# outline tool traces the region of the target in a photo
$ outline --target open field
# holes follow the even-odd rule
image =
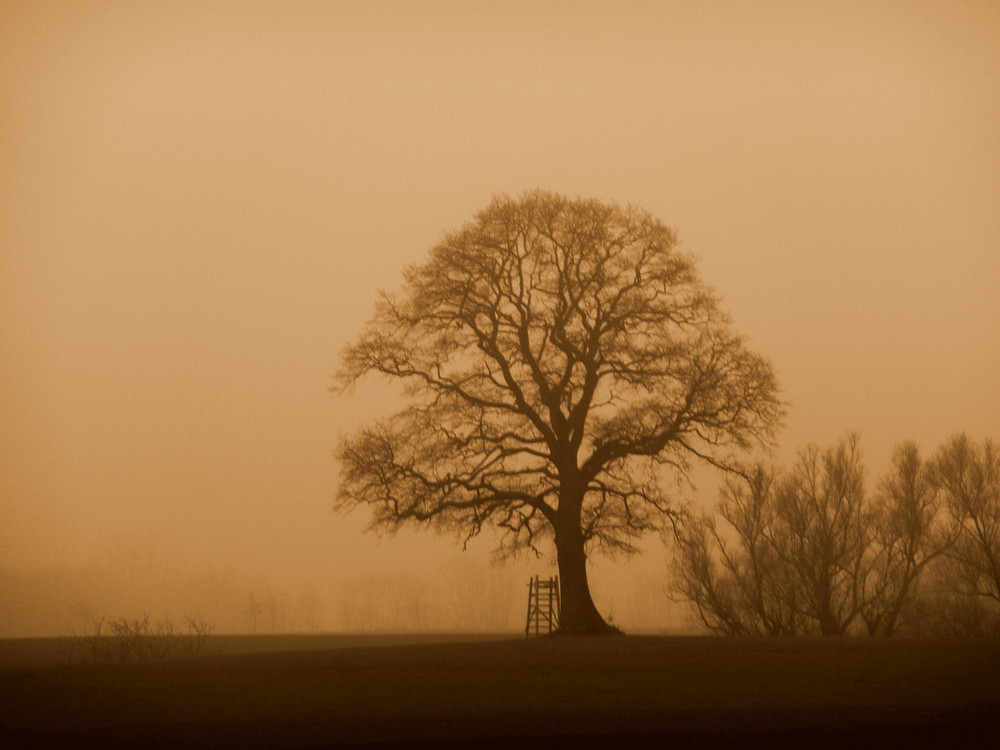
[[[57,664],[50,658],[24,656],[41,642],[13,641],[0,646],[0,745],[7,747],[256,747],[301,748],[364,744],[489,747],[512,743],[518,747],[563,746],[584,737],[635,746],[709,747],[714,746],[880,746],[919,741],[972,741],[984,732],[994,734],[1000,718],[1000,642],[843,639],[737,639],[645,636],[525,640],[496,637],[356,637],[290,636],[268,640],[214,637],[217,653],[181,661],[118,665]]]
[[[478,642],[515,639],[516,635],[511,633],[495,634],[471,633],[417,633],[367,634],[293,634],[271,635],[209,635],[203,650],[204,656],[303,651],[321,651],[329,649],[412,645],[438,643]],[[79,660],[85,649],[80,648],[81,639],[72,637],[57,638],[34,638],[0,639],[0,670],[9,667],[56,665]]]

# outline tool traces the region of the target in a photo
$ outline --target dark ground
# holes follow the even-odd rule
[[[0,642],[0,747],[74,747],[318,748],[348,745],[451,747],[530,747],[593,746],[594,741],[616,747],[878,747],[982,744],[981,736],[995,737],[1000,721],[1000,641],[828,639],[740,639],[642,636],[525,640],[424,638],[344,639],[301,636],[272,639],[213,639],[214,654],[165,663],[109,665],[55,663],[54,650],[42,659],[42,642]]]

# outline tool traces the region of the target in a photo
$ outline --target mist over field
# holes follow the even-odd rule
[[[786,408],[772,460],[787,468],[810,442],[825,448],[857,431],[869,490],[890,467],[895,446],[912,439],[926,456],[962,431],[978,442],[1000,438],[1000,139],[1000,7],[993,3],[691,2],[606,3],[181,2],[5,2],[0,5],[0,366],[0,638],[87,633],[101,618],[198,616],[220,633],[331,632],[521,632],[530,577],[556,575],[554,548],[496,565],[489,531],[462,550],[462,536],[407,529],[380,537],[365,532],[371,511],[333,512],[342,470],[333,454],[340,440],[406,403],[393,382],[371,378],[347,393],[328,392],[345,348],[366,330],[380,289],[398,290],[406,267],[426,262],[431,249],[498,197],[536,190],[642,208],[670,228],[751,349],[771,362]],[[689,632],[698,628],[686,603],[670,599],[670,554],[657,534],[648,534],[635,557],[589,557],[592,596],[602,616],[627,631]],[[687,486],[665,472],[661,488],[674,508],[713,509],[722,477],[702,466]]]
[[[166,617],[181,625],[187,615],[204,619],[216,634],[441,632],[522,633],[525,627],[528,579],[533,575],[551,575],[551,566],[527,561],[500,566],[491,564],[488,557],[455,551],[433,570],[395,570],[389,567],[354,570],[348,575],[336,571],[298,586],[279,576],[235,568],[208,568],[171,557],[153,547],[127,547],[124,543],[95,561],[77,568],[43,568],[24,571],[4,569],[0,583],[0,600],[5,605],[0,637],[80,636],[93,632],[98,621],[149,616],[153,621]],[[626,563],[604,564],[592,579],[592,586],[613,619],[636,632],[685,632],[694,628],[685,604],[668,600],[666,562],[661,550],[651,549],[651,556],[659,553],[662,571],[636,574]]]

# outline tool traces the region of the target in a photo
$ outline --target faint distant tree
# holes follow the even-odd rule
[[[251,591],[248,598],[248,607],[247,612],[251,622],[252,630],[254,634],[258,634],[258,619],[264,610],[264,604],[257,596],[255,592]]]
[[[497,198],[460,231],[446,235],[424,264],[407,269],[405,287],[399,295],[383,295],[364,334],[344,351],[338,386],[347,388],[371,372],[400,382],[411,406],[341,442],[336,453],[342,469],[336,507],[371,506],[374,528],[394,529],[412,522],[458,533],[468,540],[490,524],[502,532],[501,552],[534,549],[542,539],[554,539],[562,591],[561,632],[613,632],[592,603],[585,560],[592,549],[633,552],[636,538],[658,527],[671,512],[657,476],[664,468],[684,478],[693,459],[731,468],[740,452],[769,441],[781,410],[770,363],[748,350],[696,273],[693,259],[677,251],[675,233],[642,210],[536,192],[517,199]]]
[[[951,439],[935,453],[930,462],[930,483],[942,493],[955,543],[945,553],[955,564],[956,575],[953,584],[958,594],[992,602],[994,607],[1000,603],[1000,451],[990,439],[977,444],[963,433]]]
[[[272,635],[278,633],[278,624],[280,609],[277,596],[273,592],[269,592],[267,598],[265,606],[266,611],[269,617]]]
[[[497,632],[511,628],[512,603],[521,590],[521,584],[515,584],[510,570],[500,572],[490,569],[484,564],[452,566],[447,576],[439,578],[442,586],[441,592],[447,600],[447,615],[450,627],[460,631]],[[518,619],[523,618],[523,613],[517,608]]]
[[[315,632],[319,630],[323,600],[317,588],[311,584],[305,584],[301,589],[297,598],[297,611],[300,627],[309,632]]]
[[[942,496],[932,482],[926,463],[921,460],[918,447],[911,441],[896,447],[889,472],[880,481],[875,495],[871,529],[875,542],[863,573],[863,602],[860,614],[870,635],[892,635],[904,622],[904,617],[915,601],[917,584],[926,567],[952,547],[953,533],[942,525]]]

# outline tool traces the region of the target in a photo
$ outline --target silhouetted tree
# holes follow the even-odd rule
[[[633,551],[636,537],[659,526],[670,509],[657,481],[662,467],[685,476],[693,458],[730,468],[738,453],[769,440],[780,411],[772,369],[767,361],[747,350],[709,289],[698,279],[692,258],[677,252],[674,232],[643,211],[535,191],[519,199],[497,198],[462,229],[445,237],[425,264],[407,269],[402,293],[383,296],[365,333],[344,352],[338,385],[344,389],[372,371],[400,380],[412,405],[340,443],[337,453],[342,468],[337,507],[371,506],[374,527],[393,529],[411,522],[475,537],[487,524],[501,530],[501,552],[534,548],[542,538],[554,537],[562,591],[562,632],[611,632],[592,601],[585,568],[588,549]]]
[[[937,451],[930,461],[930,483],[942,493],[955,543],[946,552],[956,564],[957,579],[954,583],[957,593],[993,602],[994,607],[1000,603],[1000,451],[990,439],[978,445],[964,433],[954,437]]]
[[[842,635],[860,612],[864,599],[860,584],[872,541],[857,436],[849,436],[834,448],[823,451],[812,444],[800,452],[798,461],[788,473],[762,467],[743,473],[742,482],[730,480],[723,489],[718,511],[729,527],[721,534],[711,516],[681,519],[674,530],[678,590],[694,604],[700,620],[710,629],[727,634],[791,634],[817,630],[824,635]]]
[[[857,438],[852,436],[826,452],[810,445],[787,475],[761,466],[726,484],[715,515],[682,514],[673,526],[675,590],[691,602],[700,621],[711,630],[724,634],[845,633],[862,623],[870,635],[891,635],[904,627],[918,634],[984,635],[1000,632],[1000,454],[989,440],[978,446],[961,434],[939,449],[928,463],[921,460],[917,446],[909,441],[896,447],[890,468],[870,497],[865,490]]]
[[[871,543],[870,533],[872,518],[866,507],[863,470],[857,436],[851,435],[834,448],[821,451],[815,446],[805,448],[794,468],[778,488],[775,499],[777,516],[783,520],[781,542],[777,547],[778,554],[793,570],[799,596],[798,605],[805,614],[816,621],[822,635],[842,635],[860,612],[864,597],[859,584]]]
[[[721,532],[713,515],[682,514],[673,525],[675,589],[695,606],[698,617],[710,630],[729,635],[772,634],[793,634],[803,631],[805,618],[798,606],[798,595],[793,571],[780,554],[779,547],[785,532],[777,515],[773,495],[774,471],[758,465],[739,479],[729,479],[722,488],[717,514],[727,523]]]
[[[892,635],[903,623],[904,615],[914,602],[917,582],[926,567],[952,546],[954,535],[941,524],[941,495],[932,484],[927,466],[921,459],[917,445],[907,441],[895,449],[890,470],[880,481],[874,499],[871,532],[874,536],[872,554],[864,572],[862,616],[870,635]]]

